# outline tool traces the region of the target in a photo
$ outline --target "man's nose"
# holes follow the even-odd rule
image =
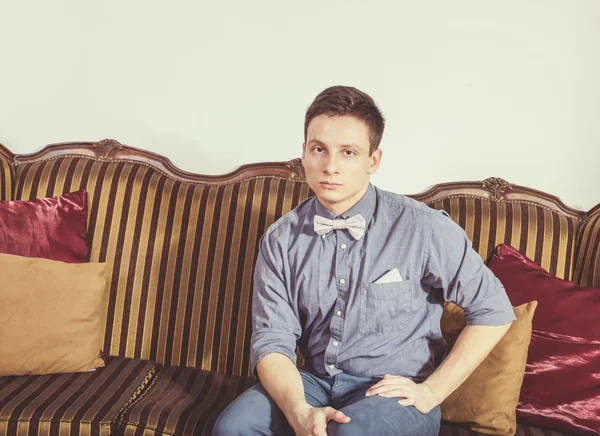
[[[326,157],[326,161],[324,167],[324,172],[327,174],[334,174],[339,173],[339,160],[336,156],[332,155],[328,155],[330,156]]]

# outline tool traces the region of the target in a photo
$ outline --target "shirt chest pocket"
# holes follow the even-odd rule
[[[406,279],[405,281],[388,283],[366,283],[361,287],[360,304],[360,314],[359,333],[364,334],[387,332],[395,332],[403,330],[411,318],[414,312],[413,308],[414,302],[412,281]]]

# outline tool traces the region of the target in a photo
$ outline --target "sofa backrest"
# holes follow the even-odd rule
[[[259,239],[270,224],[310,195],[299,161],[248,165],[231,174],[220,176],[193,175],[179,170],[163,157],[106,140],[98,143],[78,143],[51,145],[37,154],[14,156],[14,200],[58,195],[85,187],[89,196],[88,234],[91,260],[108,262],[111,272],[108,317],[105,335],[105,352],[114,355],[155,360],[163,364],[186,365],[238,375],[249,375],[250,310],[252,277]],[[464,228],[482,258],[487,259],[496,244],[508,242],[560,278],[580,277],[591,282],[599,278],[598,246],[600,239],[600,204],[588,215],[565,206],[556,197],[494,178],[482,182],[438,184],[426,193],[411,196],[437,209],[444,209]],[[12,192],[4,185],[0,185],[0,192]]]
[[[271,223],[307,197],[310,191],[305,183],[294,178],[294,170],[280,165],[248,167],[226,177],[196,177],[174,169],[166,159],[106,141],[101,147],[90,144],[71,144],[56,153],[17,159],[15,197],[21,199],[58,195],[83,188],[88,191],[88,235],[91,261],[108,262],[112,272],[104,350],[107,354],[155,360],[163,364],[184,365],[234,374],[249,374],[250,299],[253,270],[259,239]]]

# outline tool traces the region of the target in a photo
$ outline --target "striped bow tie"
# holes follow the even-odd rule
[[[343,229],[347,229],[348,231],[355,240],[359,240],[365,233],[365,220],[362,215],[358,214],[346,219],[341,219],[331,220],[315,214],[314,221],[314,229],[317,234],[322,235],[326,234],[333,230]]]

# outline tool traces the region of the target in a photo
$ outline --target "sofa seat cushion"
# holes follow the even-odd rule
[[[106,357],[106,366],[90,372],[27,376],[0,377],[0,435],[61,435],[65,434],[88,435],[110,435],[119,412],[136,399],[157,373],[156,363],[142,360],[113,357]]]
[[[256,379],[242,376],[234,376],[187,367],[173,366],[163,368],[153,384],[141,398],[123,413],[119,421],[117,434],[122,435],[146,434],[161,435],[195,435],[193,436],[210,435],[214,424],[219,415],[237,396],[256,383]]]
[[[256,379],[213,372],[184,367],[168,367],[161,370],[146,393],[123,413],[118,423],[117,434],[123,436],[129,436],[151,434],[155,436],[163,435],[184,436],[210,436],[215,422],[219,415],[236,397],[256,383]],[[516,436],[569,436],[569,434],[517,423]],[[485,434],[443,421],[440,432],[440,436],[482,436]]]
[[[567,433],[563,433],[547,429],[545,429],[518,423],[515,435],[518,436],[572,436]],[[442,422],[439,436],[486,436],[486,434],[473,431],[467,428],[461,427],[457,425],[446,422]]]

